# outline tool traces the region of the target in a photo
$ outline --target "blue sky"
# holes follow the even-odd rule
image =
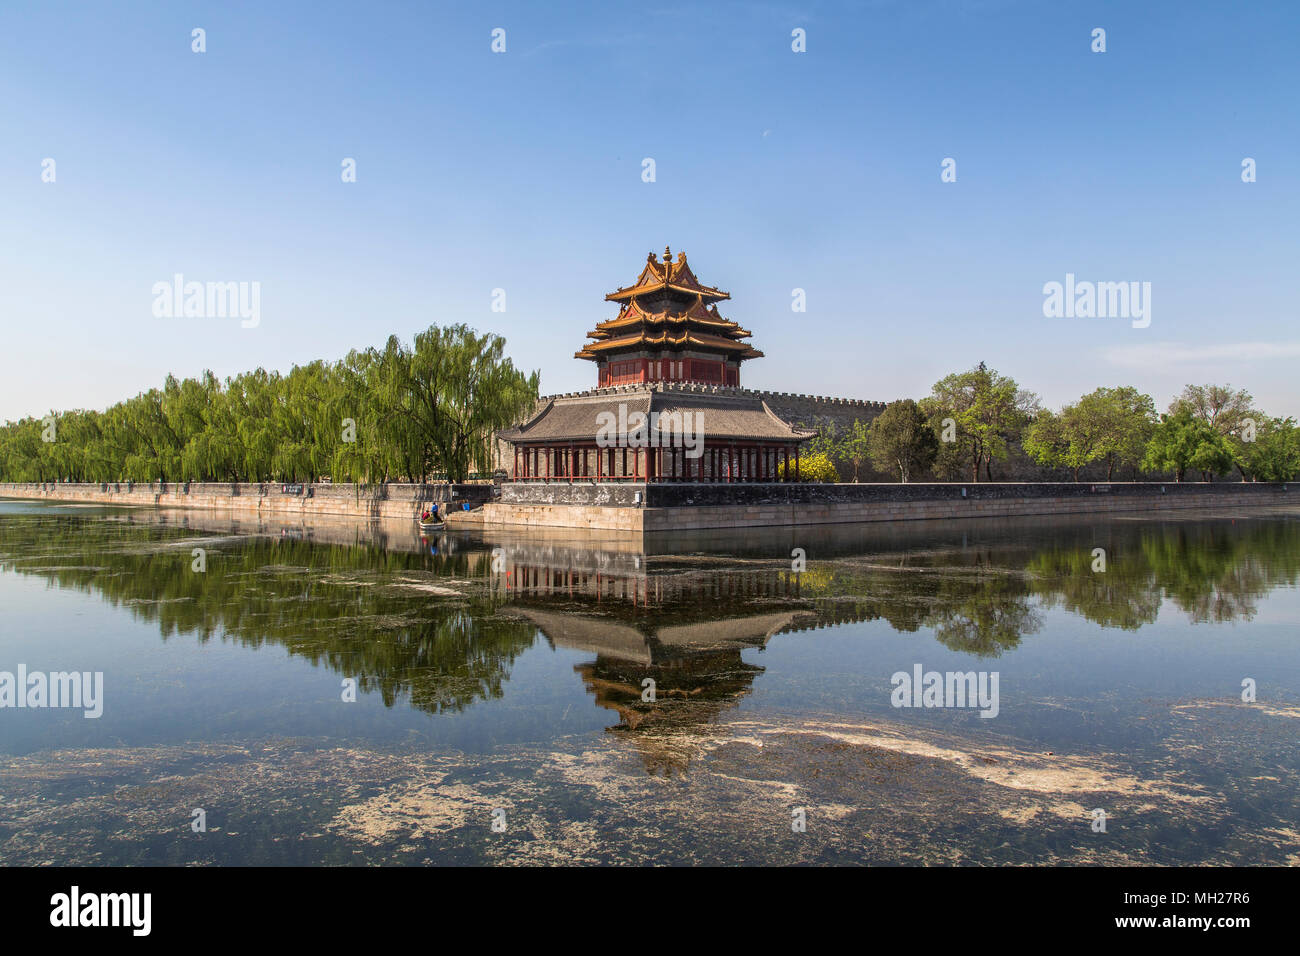
[[[767,357],[747,365],[742,380],[751,387],[880,400],[925,395],[936,378],[984,360],[1056,406],[1100,385],[1137,384],[1163,408],[1184,382],[1225,382],[1250,389],[1265,412],[1300,416],[1296,278],[1300,260],[1300,5],[1206,3],[914,2],[753,4],[7,3],[0,7],[0,373],[0,420],[71,407],[101,407],[176,375],[282,368],[456,321],[503,334],[518,365],[541,370],[544,393],[591,387],[595,367],[571,358],[592,326],[615,312],[602,296],[635,278],[649,251],[684,250],[701,280],[732,292],[722,314],[741,322]],[[235,319],[154,317],[152,286],[178,273],[190,280],[260,282],[261,324],[248,330]],[[1082,280],[1151,282],[1151,321],[1043,317],[1043,285],[1069,273]],[[1242,158],[1256,159],[1258,182],[1241,182]],[[357,183],[340,181],[343,158],[356,158]],[[956,159],[957,182],[939,181],[943,158]],[[506,29],[506,53],[491,52],[491,30]],[[807,312],[791,312],[792,289],[806,289]],[[192,28],[206,30],[206,53],[191,52]],[[1091,52],[1093,28],[1106,29],[1106,53]],[[793,29],[806,30],[807,53],[791,51]],[[41,182],[42,159],[56,160],[56,182]],[[656,182],[641,181],[644,157],[656,160]],[[506,312],[490,310],[495,288],[506,290]]]

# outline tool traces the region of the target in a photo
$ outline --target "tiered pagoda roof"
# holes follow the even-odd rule
[[[661,263],[652,252],[635,283],[607,295],[606,300],[620,303],[620,313],[614,318],[600,323],[587,335],[591,340],[574,356],[601,362],[622,353],[642,351],[658,352],[691,350],[714,354],[737,362],[762,357],[762,353],[743,340],[752,336],[750,332],[719,314],[716,303],[730,298],[728,293],[700,283],[688,265],[685,252],[673,260],[667,247]]]
[[[718,314],[717,303],[730,297],[727,292],[699,283],[682,252],[674,261],[668,248],[660,262],[652,252],[636,282],[605,297],[619,304],[619,315],[598,325],[577,357],[597,362],[597,389],[542,400],[529,419],[497,433],[498,438],[514,446],[513,473],[516,481],[572,482],[643,481],[742,482],[799,481],[799,447],[816,433],[792,426],[770,409],[760,394],[740,388],[740,363],[762,355],[745,341],[751,333]]]

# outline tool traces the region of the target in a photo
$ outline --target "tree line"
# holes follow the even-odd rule
[[[856,420],[842,433],[833,428],[822,431],[808,446],[814,480],[858,480],[868,464],[905,482],[923,474],[941,480],[994,481],[994,466],[1011,464],[1015,479],[1064,477],[1077,481],[1085,467],[1106,478],[1171,475],[1180,483],[1190,473],[1206,481],[1229,474],[1242,480],[1290,481],[1300,474],[1300,429],[1294,419],[1270,416],[1257,409],[1248,391],[1220,385],[1187,385],[1162,415],[1157,413],[1152,398],[1131,386],[1101,387],[1056,411],[1042,407],[1037,395],[1020,387],[1013,379],[981,364],[968,371],[951,374],[935,383],[929,397],[894,401],[870,422]]]
[[[0,426],[0,481],[46,481],[316,481],[325,476],[344,481],[426,480],[434,475],[462,482],[474,471],[490,472],[494,432],[520,419],[537,401],[539,373],[524,374],[504,355],[505,339],[457,325],[440,328],[435,325],[416,335],[410,347],[392,335],[381,349],[354,350],[338,362],[314,361],[283,374],[258,369],[221,380],[207,370],[198,379],[168,377],[163,384],[101,411],[76,410],[23,419]]]
[[[457,481],[491,470],[494,434],[527,415],[537,401],[539,373],[524,374],[504,355],[505,339],[455,325],[425,329],[409,347],[393,335],[382,348],[354,350],[338,362],[314,361],[283,374],[259,369],[221,380],[207,370],[198,379],[168,377],[163,384],[103,410],[74,410],[0,425],[0,481],[316,481],[323,477],[364,483],[437,477]],[[1152,398],[1130,386],[1102,387],[1053,412],[1011,378],[981,364],[937,381],[927,398],[895,400],[871,421],[856,420],[843,432],[825,427],[805,448],[799,472],[806,481],[860,480],[869,467],[901,480],[1079,480],[1085,468],[1106,478],[1169,475],[1182,482],[1189,473],[1206,480],[1231,474],[1243,480],[1290,481],[1300,474],[1300,432],[1294,419],[1269,416],[1256,408],[1248,391],[1217,385],[1188,385],[1163,414],[1157,414]]]

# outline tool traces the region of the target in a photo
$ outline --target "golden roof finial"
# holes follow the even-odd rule
[[[663,258],[663,262],[667,263],[671,261],[671,252],[669,246],[666,245]]]

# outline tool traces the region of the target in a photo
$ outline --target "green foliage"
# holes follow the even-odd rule
[[[1264,420],[1257,426],[1253,441],[1241,441],[1235,447],[1238,465],[1244,472],[1257,480],[1270,481],[1293,481],[1300,473],[1300,429],[1292,418],[1274,418]]]
[[[1234,461],[1233,451],[1226,438],[1204,419],[1194,417],[1190,409],[1182,408],[1176,412],[1164,415],[1154,430],[1146,449],[1142,465],[1147,470],[1174,471],[1176,481],[1182,482],[1189,468],[1201,472],[1203,480],[1209,480],[1215,474],[1225,473],[1231,469]]]
[[[938,455],[939,441],[924,412],[914,400],[904,399],[890,403],[865,432],[863,445],[875,465],[883,470],[897,471],[901,482],[906,483],[913,474],[930,466]]]
[[[817,432],[803,447],[803,454],[808,455],[823,454],[831,458],[836,457],[841,443],[838,426],[832,422]]]
[[[863,466],[869,458],[866,442],[867,434],[867,424],[859,420],[854,420],[847,431],[842,433],[838,425],[832,422],[819,429],[818,433],[803,447],[804,456],[824,455],[835,466],[837,474],[851,471],[854,481],[858,480]]]
[[[1039,408],[1037,396],[1020,388],[1014,380],[988,368],[982,361],[976,368],[964,373],[954,373],[935,383],[931,396],[921,403],[934,431],[940,438],[939,471],[953,475],[963,468],[968,469],[972,481],[978,481],[981,465],[990,481],[992,460],[1006,460],[1010,441],[1017,438]],[[953,429],[945,429],[945,419],[952,419]],[[953,441],[943,441],[950,432],[953,436]]]
[[[1131,387],[1108,388],[1104,387],[1082,397],[1076,404],[1065,406],[1058,415],[1046,410],[1041,410],[1023,436],[1023,449],[1039,464],[1050,467],[1068,467],[1077,482],[1082,466],[1103,459],[1108,461],[1108,479],[1112,477],[1116,464],[1125,463],[1138,464],[1154,426],[1155,414],[1152,399]]]
[[[1186,413],[1196,420],[1202,421],[1225,439],[1232,450],[1234,461],[1245,480],[1251,471],[1246,464],[1249,452],[1247,432],[1255,429],[1263,415],[1253,409],[1253,399],[1248,391],[1235,390],[1229,385],[1194,385],[1188,384],[1169,407],[1170,414]]]
[[[396,478],[423,480],[433,472],[460,482],[473,470],[489,471],[491,434],[519,419],[536,402],[538,375],[524,376],[504,355],[504,339],[456,325],[443,329],[433,326],[416,336],[413,350],[392,336],[382,350],[352,351],[343,361],[295,366],[287,375],[258,369],[220,381],[208,370],[198,379],[167,379],[161,389],[152,389],[104,410],[51,413],[49,424],[31,417],[0,427],[0,481],[313,481],[327,474],[337,480],[372,482]]]
[[[869,439],[870,429],[867,423],[855,418],[852,424],[851,429],[838,446],[839,457],[847,466],[851,467],[854,482],[860,479],[862,466],[871,458]]]

